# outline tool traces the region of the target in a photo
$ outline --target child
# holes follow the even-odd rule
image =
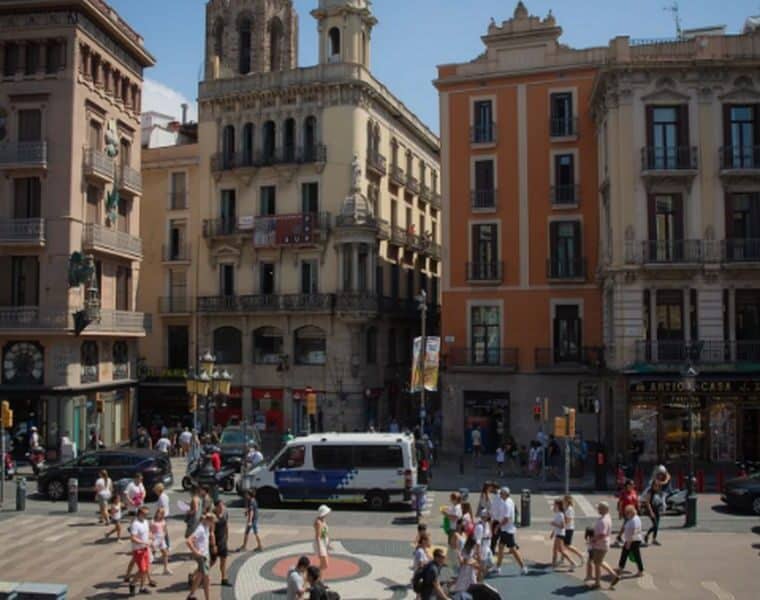
[[[255,551],[259,552],[263,549],[258,530],[259,508],[256,499],[256,492],[255,488],[251,488],[248,493],[248,499],[246,509],[246,527],[244,537],[243,544],[239,551],[243,551],[247,550],[248,537],[250,532],[253,532],[256,539],[257,545]]]
[[[122,508],[120,494],[114,494],[111,499],[109,509],[110,523],[114,525],[113,529],[105,533],[105,538],[109,538],[111,534],[115,533],[117,537],[117,541],[121,540],[121,530]],[[109,523],[106,523],[106,527],[108,527]]]
[[[150,525],[150,531],[152,539],[152,547],[154,556],[160,554],[163,559],[163,563],[164,567],[163,572],[164,575],[170,575],[173,573],[168,569],[169,553],[166,538],[167,523],[166,522],[163,508],[158,508]]]
[[[500,478],[504,476],[505,451],[503,446],[499,446],[496,450],[496,459],[498,475]]]
[[[419,523],[417,527],[417,534],[413,543],[414,547],[418,546],[423,536],[429,536],[427,529],[427,523]]]
[[[495,568],[491,546],[492,531],[490,522],[491,520],[488,511],[484,509],[479,512],[479,519],[476,525],[473,535],[479,547],[478,551],[481,567],[478,574],[480,580],[482,581],[486,574],[494,570]]]
[[[430,539],[427,533],[424,533],[420,535],[414,552],[412,570],[415,572],[432,560],[431,547]]]
[[[448,537],[449,548],[454,548],[454,534],[458,522],[462,517],[461,495],[457,492],[452,492],[450,495],[450,506],[441,506],[441,511],[444,515],[443,524],[443,528]]]
[[[588,581],[593,579],[592,572],[592,543],[594,536],[594,528],[590,526],[586,528],[584,534],[584,538],[586,545],[587,550],[588,558],[586,562],[586,575],[584,581]]]

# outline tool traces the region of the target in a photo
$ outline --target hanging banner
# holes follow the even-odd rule
[[[432,336],[426,337],[426,349],[424,359],[424,367],[421,363],[420,356],[422,341],[422,337],[415,337],[413,347],[413,360],[412,371],[411,392],[418,392],[422,391],[423,379],[421,372],[421,367],[424,371],[424,386],[426,391],[437,391],[441,344],[440,337]]]

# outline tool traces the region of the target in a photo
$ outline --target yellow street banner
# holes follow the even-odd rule
[[[424,358],[424,368],[420,356],[422,342],[422,338],[417,336],[414,340],[411,390],[413,393],[420,392],[423,384],[422,381],[421,368],[424,369],[424,386],[426,391],[437,391],[440,357],[440,350],[441,344],[440,337],[434,336],[428,336],[426,339],[426,350]]]

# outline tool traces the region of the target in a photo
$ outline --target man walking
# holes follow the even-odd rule
[[[505,547],[507,548],[509,553],[513,556],[523,575],[528,574],[528,569],[524,562],[515,539],[516,532],[515,517],[515,506],[513,501],[510,496],[510,491],[508,487],[501,487],[499,494],[499,498],[494,501],[494,506],[491,513],[495,511],[498,516],[499,532],[499,540],[497,566],[497,573],[500,573]]]
[[[480,458],[482,450],[482,435],[480,429],[478,425],[474,425],[471,434],[471,440],[475,465],[478,466],[480,465]]]
[[[304,577],[310,564],[308,556],[301,556],[298,561],[295,567],[290,570],[287,577],[287,583],[286,600],[303,600],[305,593]]]
[[[134,596],[139,582],[139,590],[141,594],[146,594],[151,593],[145,585],[149,578],[150,558],[149,544],[150,546],[150,538],[149,525],[147,521],[148,508],[143,506],[138,509],[136,518],[129,526],[130,539],[132,543],[132,559],[137,569],[137,573],[133,576],[129,582],[129,590],[130,596]]]
[[[433,560],[428,563],[422,570],[420,586],[412,586],[419,590],[419,596],[420,600],[449,600],[449,595],[445,592],[440,580],[440,572],[446,561],[446,556],[444,552],[441,548],[436,548],[433,554]]]

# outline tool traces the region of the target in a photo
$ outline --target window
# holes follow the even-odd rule
[[[553,93],[550,97],[550,108],[551,112],[550,123],[550,133],[552,137],[560,137],[571,136],[576,134],[573,115],[572,98],[572,93]]]
[[[41,193],[40,178],[34,178],[18,178],[14,180],[14,201],[13,218],[18,219],[40,218],[41,214]]]
[[[727,204],[726,229],[727,234],[726,247],[727,259],[736,261],[747,260],[760,260],[760,193],[746,193],[732,194],[725,199]]]
[[[319,185],[315,182],[302,183],[302,213],[319,213]]]
[[[276,126],[274,122],[270,120],[265,123],[263,129],[263,143],[262,148],[263,160],[265,164],[270,164],[274,161],[276,149]]]
[[[682,202],[681,196],[677,194],[656,194],[649,197],[649,250],[646,257],[648,261],[669,262],[684,259],[683,227]]]
[[[244,166],[253,166],[254,150],[254,141],[255,129],[253,123],[245,123],[243,130],[243,135],[242,146],[243,156],[242,158]]]
[[[117,230],[125,233],[129,233],[130,223],[131,201],[124,197],[120,196],[117,209],[118,213],[117,224]]]
[[[40,110],[36,109],[18,110],[18,142],[37,142],[42,140],[42,115]]]
[[[251,70],[251,23],[249,19],[245,18],[240,22],[239,33],[239,74],[248,74]]]
[[[102,283],[103,279],[102,275],[103,273],[103,266],[101,260],[95,260],[95,276],[97,288],[97,296],[98,300],[102,300],[102,293],[103,287]]]
[[[367,329],[366,336],[366,364],[373,365],[377,364],[377,330],[374,326]]]
[[[315,470],[338,470],[343,471],[354,467],[353,460],[353,447],[346,445],[330,445],[312,446],[312,456]]]
[[[53,74],[62,69],[65,64],[65,44],[62,42],[49,41],[46,47],[46,74]]]
[[[681,169],[691,167],[688,128],[688,104],[679,106],[648,106],[646,110],[647,122],[647,142],[649,147],[646,153],[646,168],[663,170],[672,169]]]
[[[217,20],[214,26],[213,37],[213,51],[214,57],[221,61],[223,54],[224,27],[223,23],[221,20]]]
[[[129,377],[129,365],[128,344],[124,341],[116,341],[113,345],[112,353],[113,371],[113,380],[125,379]]]
[[[724,137],[725,146],[723,158],[723,168],[760,168],[760,159],[756,145],[760,133],[758,130],[759,124],[757,112],[758,105],[724,105]]]
[[[490,159],[486,160],[476,160],[474,166],[475,183],[474,187],[473,208],[495,208],[495,192],[494,161]]]
[[[100,56],[93,54],[91,54],[90,59],[90,76],[94,84],[100,83],[100,76],[99,78],[100,70]]]
[[[581,320],[579,314],[579,307],[576,305],[558,305],[555,307],[554,330],[554,358],[555,362],[580,362],[581,356]]]
[[[39,302],[39,259],[35,256],[1,256],[0,261],[0,280],[6,283],[0,287],[0,306],[37,306]]]
[[[396,264],[391,264],[391,297],[394,299],[398,299],[400,295],[400,267]]]
[[[279,364],[280,358],[283,352],[283,337],[280,329],[273,327],[263,327],[256,329],[253,333],[253,359],[255,364]]]
[[[35,75],[39,68],[40,46],[37,44],[27,42],[25,50],[25,75]]]
[[[551,246],[550,268],[549,277],[557,279],[584,277],[584,273],[582,256],[581,231],[579,221],[555,221],[550,224]]]
[[[19,67],[19,46],[14,43],[6,43],[4,47],[5,51],[3,66],[3,77],[14,77]]]
[[[284,123],[284,146],[283,150],[284,160],[287,162],[291,162],[295,161],[295,128],[296,130],[295,121],[293,118],[287,118]]]
[[[760,290],[737,290],[735,299],[736,317],[737,360],[756,362],[760,361],[760,349],[757,342],[760,338]]]
[[[222,149],[223,169],[229,169],[233,168],[235,159],[235,129],[233,125],[227,125],[223,128],[222,137]]]
[[[88,140],[89,148],[96,150],[100,150],[102,143],[102,129],[101,124],[97,121],[91,120],[88,125]]]
[[[81,346],[81,354],[80,358],[81,370],[81,375],[80,379],[81,383],[88,383],[97,382],[99,377],[99,367],[98,344],[94,341],[84,341]]]
[[[220,233],[231,233],[235,231],[236,227],[236,191],[231,189],[221,190],[220,211]]]
[[[329,58],[331,62],[339,57],[341,52],[341,35],[340,30],[336,27],[334,27],[329,30],[328,34],[329,44]]]
[[[318,262],[315,260],[301,261],[301,294],[316,294],[318,291]]]
[[[276,186],[260,186],[260,216],[272,216],[276,215]]]
[[[401,446],[393,445],[389,446],[377,445],[360,445],[354,447],[353,465],[355,468],[370,469],[378,469],[382,468],[397,469],[403,469],[403,455]]]
[[[187,192],[186,179],[186,174],[183,172],[176,172],[171,174],[171,209],[186,209]]]
[[[411,268],[406,270],[406,284],[407,298],[411,300],[414,299],[415,293],[415,271]]]
[[[474,122],[472,136],[473,143],[489,143],[494,141],[494,132],[492,101],[490,100],[475,101],[473,108],[474,114]]]
[[[283,453],[277,461],[274,469],[291,469],[303,467],[305,458],[305,446],[289,446]]]
[[[218,364],[240,364],[242,361],[242,336],[239,329],[232,327],[221,327],[214,330],[213,335],[213,351]]]
[[[284,34],[284,29],[281,20],[275,17],[270,21],[269,28],[270,70],[274,72],[283,68],[282,54],[282,50]]]
[[[316,128],[317,124],[315,116],[308,116],[304,122],[304,159],[308,161],[316,157],[316,137],[317,133]]]
[[[499,278],[498,226],[494,223],[488,223],[484,224],[476,224],[472,226],[472,263],[469,276],[473,280],[495,280]]]
[[[562,205],[567,204],[571,205],[577,203],[575,191],[574,154],[559,154],[554,156],[554,172],[555,180],[554,193],[552,199],[554,204]]]
[[[231,264],[222,264],[220,267],[220,295],[227,297],[235,296],[234,274],[235,275],[234,269],[236,268]]]
[[[683,342],[685,338],[685,330],[686,324],[684,320],[683,290],[657,290],[656,297],[657,357],[659,361],[676,360],[683,360],[685,348]]]
[[[184,222],[172,221],[170,222],[169,237],[169,247],[166,259],[171,261],[186,260],[189,258],[184,246],[185,232],[185,227]]]
[[[388,332],[388,352],[387,361],[388,365],[395,365],[397,362],[397,343],[396,330],[392,327]]]
[[[264,295],[271,295],[275,293],[275,267],[274,263],[262,262],[259,265],[259,285],[260,293]]]
[[[130,309],[130,291],[131,269],[128,267],[118,266],[116,270],[116,310],[129,311]]]
[[[320,328],[313,326],[305,326],[295,331],[294,336],[294,347],[295,364],[300,365],[322,365],[326,364],[326,339],[325,332]]]
[[[472,364],[499,364],[500,342],[501,328],[499,307],[491,306],[477,306],[471,308],[471,337],[470,342]]]
[[[167,327],[167,344],[168,356],[167,365],[170,370],[188,369],[189,364],[188,358],[189,354],[189,328],[185,325],[171,325]]]
[[[187,290],[187,272],[184,270],[175,270],[173,269],[168,271],[169,281],[169,292],[171,300],[178,305],[177,308],[185,306],[185,301]]]

